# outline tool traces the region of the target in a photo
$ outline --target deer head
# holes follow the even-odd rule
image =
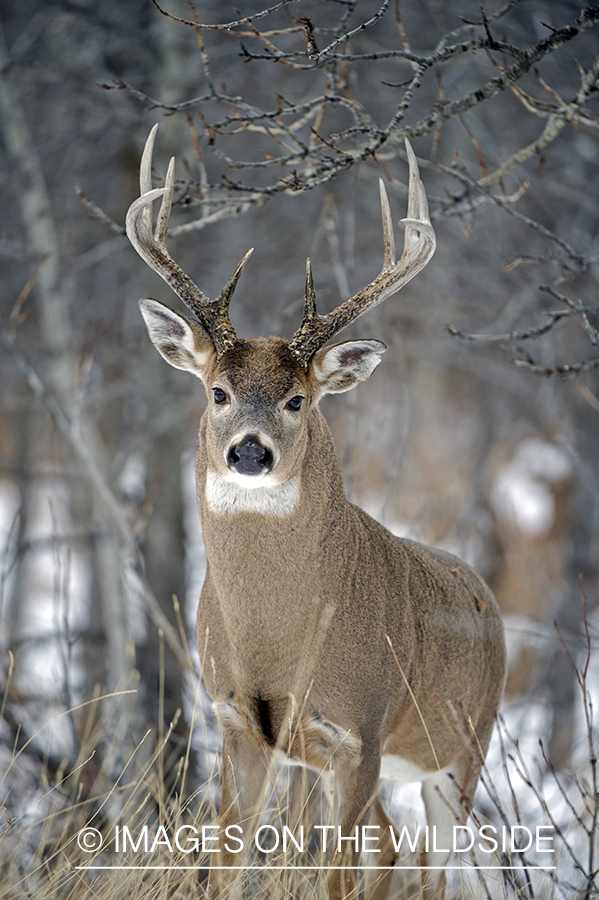
[[[152,153],[157,127],[153,128],[145,145],[140,172],[141,197],[130,206],[125,225],[130,241],[148,265],[169,284],[194,316],[184,316],[151,299],[139,302],[152,341],[168,363],[201,377],[210,398],[207,440],[211,473],[247,487],[280,485],[292,477],[306,442],[305,418],[324,394],[347,391],[371,375],[387,346],[379,340],[359,340],[324,346],[339,331],[406,285],[428,262],[435,251],[435,238],[414,152],[406,141],[410,172],[408,205],[403,254],[395,262],[395,242],[388,199],[382,179],[380,185],[384,241],[384,262],[380,273],[370,284],[325,316],[317,312],[311,265],[307,259],[303,321],[290,342],[278,337],[248,341],[237,337],[229,318],[229,302],[252,250],[247,251],[216,300],[210,300],[177,265],[166,250],[166,237],[174,185],[174,158],[170,163],[163,188],[151,189]],[[160,197],[162,201],[154,229],[152,225],[152,205]]]

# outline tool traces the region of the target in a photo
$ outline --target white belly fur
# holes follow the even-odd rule
[[[400,782],[405,783],[420,781],[427,775],[432,774],[421,769],[419,766],[407,760],[395,755],[389,754],[383,754],[381,761],[380,777],[384,779],[394,779]]]

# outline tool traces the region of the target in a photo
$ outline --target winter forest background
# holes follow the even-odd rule
[[[180,309],[177,299],[134,253],[122,230],[127,207],[138,195],[138,166],[145,138],[157,121],[155,186],[175,155],[177,185],[168,243],[171,254],[208,296],[216,296],[249,246],[255,246],[230,310],[238,335],[292,334],[301,317],[305,258],[311,256],[320,310],[328,310],[364,286],[380,270],[382,245],[377,179],[387,182],[394,222],[405,216],[407,167],[403,141],[408,136],[418,157],[439,244],[434,260],[410,286],[346,331],[343,337],[383,338],[390,348],[375,376],[358,389],[322,404],[337,441],[349,497],[395,531],[454,551],[474,565],[494,589],[505,617],[510,667],[504,710],[477,806],[484,821],[555,825],[558,863],[552,872],[525,868],[542,864],[532,851],[514,855],[522,869],[461,884],[464,897],[592,897],[599,863],[595,709],[598,701],[599,423],[599,105],[599,10],[571,0],[451,0],[290,0],[267,8],[259,1],[166,0],[162,10],[150,0],[2,0],[0,7],[0,256],[2,267],[0,330],[0,897],[196,897],[198,872],[85,872],[75,868],[91,862],[76,844],[77,830],[89,823],[108,837],[115,821],[213,822],[218,786],[216,721],[200,690],[193,626],[203,572],[201,530],[194,497],[193,460],[204,398],[201,383],[165,365],[148,340],[136,301],[149,295]],[[420,816],[417,794],[393,791],[394,816]],[[303,881],[286,895],[310,895]],[[111,861],[108,840],[97,860]]]

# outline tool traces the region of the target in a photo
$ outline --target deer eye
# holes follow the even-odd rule
[[[302,403],[304,399],[301,395],[298,395],[293,397],[288,401],[285,408],[294,411],[298,411],[301,407]]]
[[[219,405],[226,403],[228,398],[226,392],[220,388],[216,387],[212,389],[215,403]]]

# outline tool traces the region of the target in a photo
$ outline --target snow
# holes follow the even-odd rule
[[[518,445],[512,459],[499,470],[491,491],[491,501],[496,511],[503,517],[514,521],[524,535],[531,537],[543,535],[551,526],[555,513],[555,505],[550,486],[570,477],[572,472],[570,462],[565,452],[557,445],[536,437],[532,437],[524,440]]]

